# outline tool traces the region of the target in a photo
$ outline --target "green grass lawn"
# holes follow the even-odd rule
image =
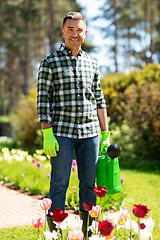
[[[151,210],[148,215],[150,216],[151,215],[155,223],[155,225],[153,233],[153,239],[156,240],[160,239],[160,234],[158,230],[158,224],[160,221],[160,175],[159,175],[152,173],[148,173],[140,172],[133,170],[121,170],[121,175],[124,179],[124,188],[127,195],[122,204],[122,206],[127,207],[131,210],[131,218],[135,219],[132,213],[132,209],[133,205],[135,204],[139,204],[141,203],[146,205]],[[37,233],[33,228],[33,227],[28,226],[26,227],[19,227],[7,229],[0,229],[0,239],[6,240],[19,239],[17,240],[26,239],[37,239]],[[40,232],[42,233],[43,231],[41,228]]]
[[[151,215],[155,223],[155,225],[153,233],[153,239],[156,240],[160,239],[160,233],[158,230],[158,224],[160,221],[160,175],[159,175],[152,173],[147,173],[141,172],[134,170],[121,170],[121,175],[124,179],[124,185],[127,196],[124,200],[122,206],[126,206],[132,209],[133,205],[135,204],[139,204],[141,203],[146,205],[151,210],[148,215],[150,216]]]

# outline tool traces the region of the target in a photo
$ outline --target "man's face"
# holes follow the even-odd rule
[[[86,31],[86,26],[83,20],[79,20],[67,19],[62,30],[62,35],[65,40],[65,46],[71,50],[78,50],[79,48],[82,44],[83,43],[86,36],[87,30]]]

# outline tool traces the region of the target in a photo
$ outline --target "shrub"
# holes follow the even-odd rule
[[[145,157],[143,161],[149,160],[150,162],[155,161],[156,164],[160,158],[160,151],[159,147],[160,143],[160,133],[159,129],[160,115],[160,96],[159,92],[160,86],[160,64],[156,65],[148,64],[140,71],[133,71],[128,74],[117,73],[111,76],[106,76],[102,81],[102,86],[107,104],[108,108],[108,114],[111,118],[111,123],[115,122],[117,126],[121,126],[121,125],[125,119],[130,129],[134,129],[139,138],[138,144],[142,145],[146,152]],[[137,151],[137,141],[133,141],[132,144]],[[141,158],[141,153],[140,155],[135,152],[137,159]],[[124,144],[129,144],[128,142],[124,142]]]
[[[33,146],[37,147],[42,145],[42,134],[40,129],[40,125],[36,122],[37,113],[36,108],[36,89],[31,89],[29,92],[29,96],[27,96],[27,97],[23,95],[20,102],[17,105],[14,113],[11,118],[11,123],[14,133],[14,138],[18,141],[19,141],[22,146],[33,147]]]

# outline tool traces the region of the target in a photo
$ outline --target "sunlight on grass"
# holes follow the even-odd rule
[[[160,234],[158,230],[158,224],[160,221],[160,176],[156,174],[152,173],[148,173],[140,172],[133,170],[121,170],[121,175],[124,179],[124,186],[127,193],[127,197],[124,200],[122,205],[128,207],[132,209],[133,205],[135,204],[139,204],[141,203],[147,206],[152,211],[148,214],[152,216],[153,220],[155,223],[155,225],[153,233],[153,239],[160,239]]]

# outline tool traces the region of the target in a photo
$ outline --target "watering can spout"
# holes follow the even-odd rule
[[[119,162],[118,157],[120,153],[120,149],[118,145],[114,144],[108,147],[108,150],[107,148],[103,149],[105,150],[105,155],[99,157],[97,167],[97,186],[105,186],[107,190],[107,193],[108,195],[118,193],[121,189],[122,188],[121,183],[119,166]]]

